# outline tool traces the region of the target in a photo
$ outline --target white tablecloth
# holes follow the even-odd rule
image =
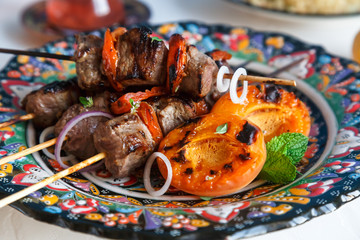
[[[142,0],[152,9],[151,23],[161,23],[174,21],[195,20],[207,23],[219,23],[250,27],[257,30],[283,32],[294,36],[306,42],[323,46],[329,52],[344,57],[351,58],[351,49],[353,38],[360,29],[360,18],[324,19],[291,19],[280,16],[271,16],[252,11],[244,10],[237,6],[221,0]],[[356,199],[333,212],[313,219],[299,226],[252,238],[256,240],[271,240],[294,239],[298,240],[313,239],[343,240],[354,239],[360,239],[360,199]],[[9,240],[53,240],[74,239],[81,240],[104,239],[98,237],[72,231],[34,220],[9,207],[0,209],[0,239]],[[50,39],[33,38],[21,26],[20,17],[22,10],[35,0],[0,0],[0,48],[6,48],[25,49],[40,46]],[[0,54],[0,67],[4,66],[11,56]]]

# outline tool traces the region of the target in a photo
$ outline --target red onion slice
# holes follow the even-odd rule
[[[171,164],[167,157],[162,153],[158,152],[154,152],[148,159],[145,166],[143,178],[144,180],[144,184],[145,188],[149,194],[150,195],[154,197],[157,197],[163,195],[168,189],[170,185],[172,178],[172,169]],[[154,189],[151,185],[150,176],[151,168],[154,161],[157,157],[161,158],[162,160],[165,164],[167,168],[167,178],[164,184],[161,188],[160,190],[156,191]]]
[[[67,134],[77,123],[86,118],[90,117],[101,116],[109,118],[113,118],[114,117],[110,114],[105,112],[99,111],[89,111],[80,114],[69,121],[64,127],[60,133],[56,142],[55,147],[55,157],[56,161],[60,164],[61,167],[65,169],[70,167],[63,163],[63,162],[60,155],[62,145]]]
[[[54,126],[50,126],[50,127],[45,128],[41,133],[39,137],[39,142],[40,144],[46,141],[46,137],[54,133]],[[42,151],[48,158],[52,159],[56,159],[55,155],[47,150],[47,148],[43,148]],[[71,160],[76,158],[75,157],[74,155],[68,155],[61,158],[65,161]]]

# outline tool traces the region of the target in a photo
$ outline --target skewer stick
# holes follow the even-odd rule
[[[72,166],[53,175],[37,183],[18,192],[2,199],[0,201],[0,208],[1,208],[30,194],[33,192],[38,190],[46,186],[51,183],[56,181],[64,177],[73,173],[105,158],[106,154],[104,153],[100,153],[90,158]]]
[[[34,113],[30,113],[25,115],[20,116],[16,116],[16,117],[8,121],[0,123],[0,128],[3,128],[11,125],[20,121],[25,121],[33,119],[35,116],[35,114]]]
[[[57,138],[54,138],[52,139],[42,143],[26,149],[22,151],[16,153],[5,157],[1,159],[0,160],[0,165],[1,165],[19,158],[33,153],[41,150],[48,147],[52,146],[56,144]],[[67,138],[68,137],[65,137],[65,141]]]
[[[282,67],[267,75],[267,77],[275,77],[281,73],[288,70],[293,67],[294,67],[310,57],[311,56],[307,55],[294,61]]]
[[[71,61],[75,61],[73,57],[74,56],[70,56],[59,54],[55,54],[44,52],[29,51],[21,50],[8,49],[0,48],[0,52],[3,53],[19,55],[23,55],[37,57],[51,58],[55,59]]]
[[[292,86],[296,86],[296,81],[292,80],[282,79],[272,78],[255,76],[243,75],[242,74],[239,78],[240,81],[249,81],[262,83],[269,84],[285,85]],[[231,79],[233,75],[234,74],[224,74],[224,78],[228,78]]]

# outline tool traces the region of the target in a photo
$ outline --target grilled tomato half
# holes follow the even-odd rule
[[[294,132],[301,133],[308,137],[311,125],[310,115],[306,105],[301,100],[297,98],[295,94],[287,91],[276,86],[265,86],[263,85],[259,88],[252,85],[248,87],[247,98],[243,104],[235,104],[231,101],[229,92],[227,93],[218,100],[213,107],[211,112],[221,114],[234,114],[243,118],[247,119],[257,125],[264,133],[265,142],[269,141],[274,137],[286,132]],[[242,94],[242,87],[237,89],[238,95]]]
[[[229,194],[236,192],[253,181],[259,173],[262,168],[266,158],[266,150],[265,143],[262,131],[255,125],[251,122],[231,114],[209,114],[201,117],[195,118],[170,132],[161,142],[159,146],[159,151],[166,155],[171,162],[173,177],[171,185],[185,192],[201,196],[219,196]],[[167,174],[167,169],[164,163],[160,159],[157,162],[162,175],[166,178]]]

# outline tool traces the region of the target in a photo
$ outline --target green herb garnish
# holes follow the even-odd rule
[[[139,102],[135,102],[134,100],[130,98],[129,101],[129,102],[131,106],[131,113],[136,113],[137,109],[138,107],[139,109],[140,104]]]
[[[281,184],[293,181],[296,177],[297,172],[296,168],[296,164],[301,160],[304,155],[307,148],[308,138],[300,133],[284,133],[281,135],[270,140],[266,145],[267,154],[267,158],[263,168],[258,177],[262,179]]]
[[[212,199],[212,197],[206,197],[202,196],[199,198],[205,201],[208,201]]]
[[[79,100],[82,105],[86,108],[92,107],[93,105],[93,101],[92,97],[79,97]]]
[[[158,42],[163,40],[159,38],[160,37],[154,36],[152,37],[151,38],[151,42],[155,41],[159,41]]]
[[[228,123],[225,123],[221,125],[216,128],[216,132],[214,133],[219,134],[225,134],[227,132],[228,128]]]

